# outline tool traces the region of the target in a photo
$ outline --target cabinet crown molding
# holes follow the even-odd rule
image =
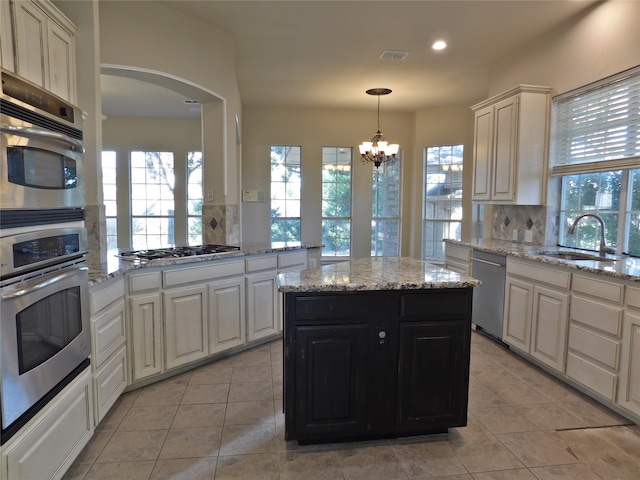
[[[471,109],[475,111],[515,95],[522,93],[532,93],[549,94],[553,88],[546,86],[531,85],[525,84],[521,84],[509,90],[496,95],[472,106]]]

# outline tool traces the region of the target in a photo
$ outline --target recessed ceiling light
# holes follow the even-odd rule
[[[435,50],[441,50],[445,49],[447,45],[446,42],[442,41],[443,40],[438,40],[432,45],[432,49]]]

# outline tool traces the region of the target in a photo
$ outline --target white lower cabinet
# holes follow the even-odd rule
[[[93,379],[94,398],[95,404],[94,411],[96,426],[103,420],[105,416],[127,386],[127,371],[126,346],[122,345],[111,357],[107,362],[94,372]]]
[[[505,309],[503,327],[503,341],[527,354],[555,370],[563,373],[565,364],[570,273],[551,267],[542,267],[539,263],[508,257],[507,262],[507,274],[505,290]]]
[[[14,437],[2,447],[3,469],[2,477],[12,480],[40,480],[61,478],[93,435],[94,427],[92,405],[91,368],[87,369],[66,387]]]
[[[620,363],[622,324],[622,303],[624,286],[620,283],[612,282],[586,274],[573,274],[566,375],[608,401],[615,403]]]
[[[163,304],[164,320],[165,354],[165,366],[167,370],[187,364],[206,357],[208,353],[207,289],[205,285],[198,285],[163,292],[164,306]]]
[[[94,413],[94,420],[96,425],[101,421],[127,386],[126,328],[124,301],[124,278],[119,278],[112,281],[105,282],[90,291],[91,330],[92,346],[92,358]]]
[[[505,304],[503,328],[503,341],[514,347],[528,353],[530,344],[531,322],[533,299],[533,286],[530,282],[526,282],[512,277],[507,277],[505,289]]]
[[[162,373],[163,351],[163,341],[160,293],[151,293],[146,295],[136,295],[129,298],[130,318],[130,340],[128,341],[132,374],[132,383],[156,374]]]
[[[231,348],[246,344],[245,299],[245,285],[244,276],[241,277],[214,282],[208,285],[209,307],[209,353],[216,353]]]
[[[300,270],[306,268],[307,254],[305,250],[249,255],[240,258],[234,257],[185,265],[137,269],[127,274],[127,360],[129,364],[129,385],[154,377],[205,359],[212,355],[278,334],[281,330],[277,271],[282,270]]]
[[[278,310],[276,275],[275,270],[267,273],[248,275],[246,279],[247,285],[247,338],[249,342],[278,333]]]
[[[620,375],[620,379],[618,391],[617,402],[622,408],[640,417],[640,287],[627,287],[626,296],[626,305],[623,320],[623,336]]]

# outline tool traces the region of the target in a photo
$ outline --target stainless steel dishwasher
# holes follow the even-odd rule
[[[474,250],[472,254],[473,277],[481,281],[482,285],[474,289],[473,300],[472,321],[478,329],[501,342],[502,336],[506,269],[506,257],[503,255]]]

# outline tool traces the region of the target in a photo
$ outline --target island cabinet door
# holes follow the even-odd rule
[[[470,339],[469,326],[467,320],[452,320],[436,322],[401,322],[400,327],[400,352],[398,390],[399,399],[398,418],[398,430],[400,434],[423,433],[445,431],[449,427],[466,425],[467,415],[469,360],[469,343]]]
[[[296,370],[296,427],[298,439],[307,440],[358,435],[365,432],[366,424],[366,413],[364,407],[366,374],[367,366],[366,343],[368,328],[365,324],[314,326],[296,326],[297,361]]]

